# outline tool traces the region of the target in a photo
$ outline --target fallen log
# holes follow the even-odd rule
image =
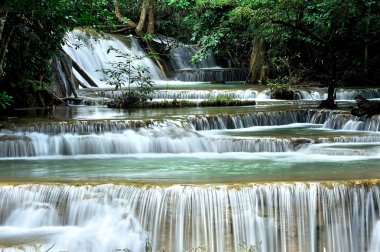
[[[98,86],[86,72],[73,60],[72,59],[72,64],[75,70],[87,81],[90,86],[94,87],[98,87]]]
[[[351,115],[358,116],[358,117],[367,116],[369,117],[374,115],[376,114],[380,114],[380,101],[372,101],[365,98],[359,95],[355,98],[357,105],[351,109]]]

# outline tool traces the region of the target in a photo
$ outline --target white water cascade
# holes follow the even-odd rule
[[[145,53],[138,43],[137,39],[130,38],[129,42],[113,35],[107,35],[103,37],[99,36],[90,35],[80,30],[75,30],[66,34],[65,40],[66,42],[63,49],[91,78],[99,87],[109,87],[104,80],[106,76],[99,70],[110,68],[109,62],[120,62],[121,58],[113,51],[107,52],[110,47],[139,57],[145,55]],[[153,80],[159,80],[164,79],[159,69],[149,57],[145,57],[141,60],[134,63],[148,68],[150,74]],[[83,83],[88,84],[75,70],[74,72],[77,78]],[[126,44],[130,42],[130,46]]]
[[[375,88],[359,89],[348,89],[340,88],[336,90],[336,99],[339,100],[354,100],[356,96],[360,95],[368,99],[379,98],[380,98],[380,89]],[[300,90],[295,92],[295,99],[302,100],[322,100],[327,99],[327,92],[326,88],[321,90]]]
[[[267,135],[255,133],[263,128],[270,132],[285,125],[290,130],[294,127],[308,127],[329,130],[335,129],[349,131],[376,132],[380,131],[380,121],[377,116],[359,119],[338,111],[311,110],[297,110],[232,114],[192,116],[179,120],[156,121],[152,120],[144,121],[113,120],[107,121],[80,121],[73,123],[53,123],[30,126],[19,126],[12,129],[0,130],[0,158],[45,157],[73,156],[82,155],[118,155],[141,154],[220,153],[227,153],[286,152],[297,152],[309,155],[313,154],[353,156],[363,156],[367,155],[378,156],[380,153],[377,147],[380,140],[379,134],[371,135],[358,134],[343,136],[335,135],[329,137],[315,131],[314,135],[306,136],[294,134],[289,137],[271,133]],[[223,134],[235,130],[238,137]]]
[[[175,70],[193,69],[200,68],[219,68],[221,67],[217,65],[214,57],[211,53],[207,58],[197,62],[192,63],[194,62],[191,61],[193,56],[195,55],[198,50],[199,49],[195,46],[180,46],[182,47],[177,47],[172,49],[171,52],[171,62]]]
[[[271,107],[207,108],[190,108],[174,110],[149,110],[125,112],[112,110],[108,117],[100,117],[99,111],[81,107],[72,107],[66,111],[75,120],[23,121],[1,124],[0,134],[0,250],[5,252],[38,251],[52,251],[111,252],[122,251],[145,252],[145,246],[151,244],[153,251],[183,252],[203,248],[210,252],[232,252],[246,250],[268,252],[378,252],[380,247],[380,180],[379,164],[380,158],[380,116],[356,118],[347,111],[289,107],[285,110],[276,106]],[[201,91],[196,95],[217,95],[217,91]],[[244,91],[232,93],[240,96],[257,94]],[[184,96],[191,96],[190,92],[184,91]]]
[[[253,246],[256,251],[276,252],[293,251],[310,251],[358,252],[365,251],[375,234],[377,221],[380,217],[379,210],[380,191],[377,185],[368,186],[333,184],[327,186],[317,183],[297,183],[293,184],[257,184],[242,186],[177,186],[161,187],[157,186],[143,187],[117,185],[81,186],[40,185],[0,186],[0,201],[2,208],[0,216],[0,243],[5,251],[35,251],[31,244],[42,244],[41,252],[53,246],[54,251],[72,251],[95,252],[114,251],[118,249],[129,249],[135,252],[143,252],[146,239],[150,239],[153,250],[165,249],[165,251],[187,251],[202,246],[211,252],[236,251],[244,246]],[[372,247],[378,246],[374,242]],[[6,248],[11,246],[20,248]]]
[[[228,81],[245,81],[247,74],[245,70],[240,68],[223,68],[219,66],[216,62],[214,55],[210,53],[207,58],[201,60],[197,62],[192,62],[192,57],[197,53],[198,49],[196,46],[189,45],[185,45],[171,49],[171,54],[170,61],[175,73],[175,79],[188,82],[193,82]]]

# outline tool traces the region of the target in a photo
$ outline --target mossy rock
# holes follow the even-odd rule
[[[295,97],[294,92],[294,91],[286,89],[276,89],[272,91],[271,92],[271,97],[272,99],[287,100],[294,100]]]

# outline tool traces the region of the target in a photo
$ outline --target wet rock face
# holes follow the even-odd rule
[[[313,141],[313,140],[309,138],[294,138],[293,140],[292,138],[292,143],[294,147],[294,150],[298,150],[304,146],[308,145],[314,142]]]
[[[278,90],[273,90],[271,93],[271,98],[274,99],[290,100],[294,100],[295,96],[294,91],[289,90],[285,89],[276,89]]]
[[[352,108],[351,113],[354,116],[360,117],[365,116],[370,117],[377,114],[380,114],[380,102],[378,101],[374,101],[368,100],[360,95],[358,95],[355,99],[357,103],[355,107]]]

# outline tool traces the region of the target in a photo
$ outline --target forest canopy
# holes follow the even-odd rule
[[[166,36],[187,44],[197,44],[199,49],[193,58],[195,62],[213,52],[221,63],[249,69],[248,84],[266,83],[268,78],[274,82],[293,84],[307,81],[328,84],[344,83],[359,86],[378,84],[380,77],[380,41],[379,33],[380,29],[379,2],[368,0],[318,0],[314,1],[296,0],[271,1],[267,0],[242,0],[238,1],[216,0],[142,0],[138,1],[120,0],[109,1],[101,0],[81,0],[77,1],[65,0],[8,0],[0,4],[0,103],[6,96],[14,98],[18,106],[28,106],[34,103],[25,98],[25,94],[35,97],[48,88],[51,81],[51,62],[53,58],[60,55],[62,43],[66,32],[76,27],[89,28],[105,32],[113,32],[136,35],[147,43],[147,47],[159,54],[163,60],[167,55],[151,42],[151,38],[157,35]]]

